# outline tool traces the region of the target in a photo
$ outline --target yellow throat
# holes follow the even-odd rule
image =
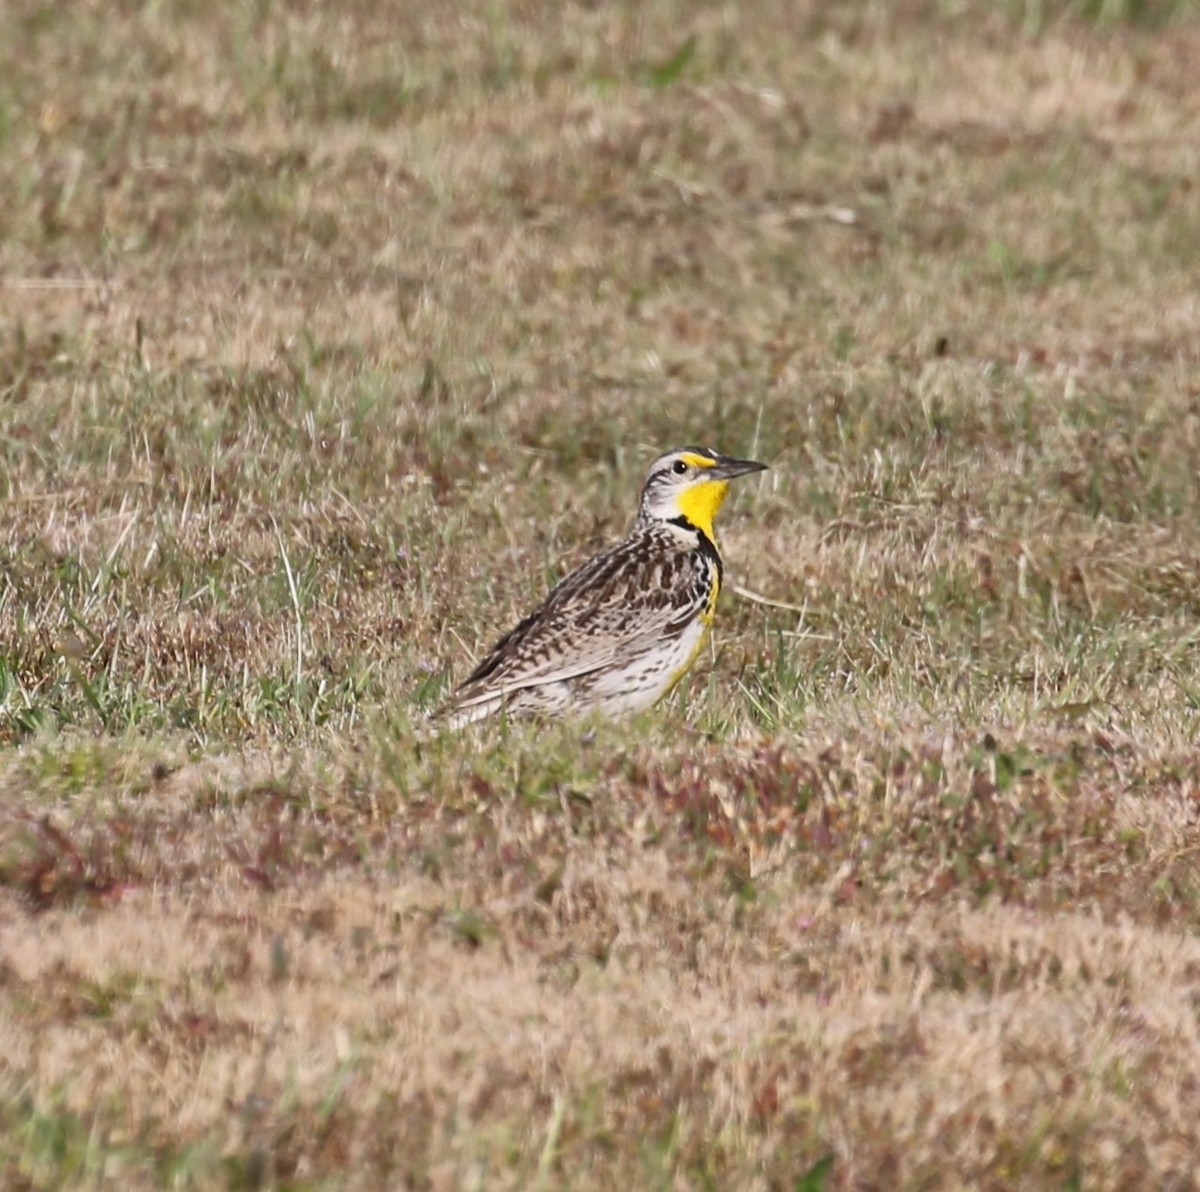
[[[729,486],[729,480],[704,480],[690,486],[679,495],[677,502],[678,512],[699,529],[711,540],[715,543],[714,519],[725,499]]]

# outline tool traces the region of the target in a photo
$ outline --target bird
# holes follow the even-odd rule
[[[690,446],[665,452],[652,462],[642,489],[637,513],[626,538],[565,576],[533,611],[500,638],[456,690],[438,718],[454,729],[499,713],[507,717],[560,717],[593,711],[613,717],[646,709],[670,692],[694,661],[710,631],[723,578],[723,564],[713,525],[733,479],[768,469],[765,463],[728,456],[709,448]]]

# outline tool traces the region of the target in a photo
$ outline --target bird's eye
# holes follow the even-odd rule
[[[686,462],[682,460],[676,460],[673,465],[672,469],[675,474],[680,475],[684,474],[688,471],[688,466]]]

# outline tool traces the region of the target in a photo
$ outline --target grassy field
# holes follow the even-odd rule
[[[1200,1183],[1200,15],[1191,2],[920,0],[874,3],[455,4],[8,2],[0,8],[0,1187],[153,1189],[1181,1189]],[[447,688],[559,575],[624,532],[647,464],[662,449],[698,441],[772,465],[736,489],[721,524],[728,573],[713,651],[668,702],[631,722],[493,726],[456,736],[426,726]]]

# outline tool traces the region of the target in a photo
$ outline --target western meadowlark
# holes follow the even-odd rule
[[[766,469],[763,463],[732,458],[710,449],[687,447],[660,456],[650,467],[634,524],[625,540],[579,567],[552,589],[541,605],[501,638],[461,685],[444,713],[448,723],[457,727],[502,710],[509,715],[555,715],[598,709],[610,715],[645,709],[673,688],[697,656],[711,626],[724,572],[712,525],[733,478]]]

